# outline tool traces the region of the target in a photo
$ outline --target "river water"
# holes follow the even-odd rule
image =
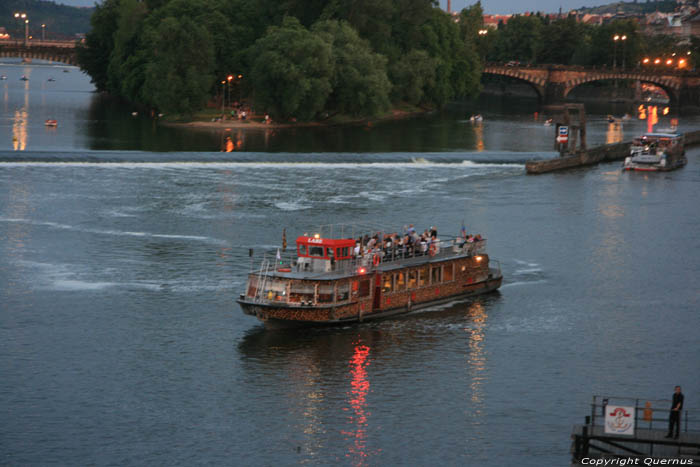
[[[364,127],[240,133],[241,152],[218,153],[222,133],[164,128],[94,94],[87,78],[75,68],[10,63],[1,66],[0,159],[0,463],[12,465],[293,465],[400,465],[559,466],[568,464],[572,424],[584,422],[593,393],[668,400],[676,384],[683,385],[687,408],[698,408],[700,229],[700,149],[689,149],[687,167],[665,174],[623,174],[618,163],[540,176],[525,176],[524,161],[550,156],[553,129],[535,120],[536,102],[484,98],[437,115]],[[491,257],[500,260],[505,279],[500,292],[472,300],[458,301],[397,319],[338,328],[270,331],[242,312],[234,300],[243,289],[250,262],[247,252],[278,248],[283,227],[291,239],[318,224],[355,221],[395,225],[437,226],[442,234],[457,234],[463,219],[469,231],[487,236]],[[634,118],[611,130],[603,111],[589,114],[589,145],[644,131],[647,123]],[[481,126],[471,125],[466,116],[478,112],[486,118]],[[698,127],[697,120],[680,118],[681,130]],[[44,128],[46,118],[57,118],[58,129]]]

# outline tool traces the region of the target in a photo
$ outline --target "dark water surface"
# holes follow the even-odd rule
[[[407,122],[389,125],[397,138],[381,139],[383,128],[332,130],[330,146],[304,131],[297,148],[292,134],[265,148],[257,137],[247,139],[248,151],[227,155],[215,152],[218,135],[179,136],[193,152],[179,151],[144,133],[99,134],[89,116],[105,112],[78,71],[53,73],[66,80],[64,92],[43,90],[34,78],[49,69],[33,65],[30,82],[0,81],[4,98],[0,130],[0,278],[0,464],[17,465],[386,465],[567,466],[572,425],[583,421],[593,394],[627,395],[642,398],[669,398],[675,384],[683,385],[687,409],[699,408],[700,250],[700,149],[690,149],[686,168],[665,174],[622,174],[618,163],[542,176],[525,176],[524,162],[533,157],[550,157],[547,130],[528,113],[494,114],[483,124],[483,148],[472,138],[479,129],[448,115]],[[235,305],[250,265],[247,251],[277,248],[284,227],[290,239],[317,224],[357,221],[439,228],[443,234],[457,234],[463,218],[469,230],[488,237],[490,255],[501,262],[505,279],[500,293],[438,307],[398,319],[338,328],[269,332]],[[61,126],[52,133],[42,126],[48,109],[54,109]],[[602,115],[589,133],[604,140],[606,124]],[[26,134],[24,151],[13,151],[12,135]],[[355,138],[341,154],[338,136]],[[145,123],[129,116],[117,124]]]

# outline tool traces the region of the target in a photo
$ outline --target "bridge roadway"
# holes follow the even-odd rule
[[[569,93],[576,87],[585,83],[603,80],[634,80],[657,85],[666,91],[673,106],[684,106],[689,105],[700,106],[700,73],[696,72],[665,70],[591,68],[574,66],[552,65],[520,66],[508,66],[503,64],[487,63],[482,73],[511,77],[528,83],[535,89],[542,102],[546,104],[554,104],[563,102]]]
[[[0,40],[0,57],[13,57],[37,59],[53,61],[77,66],[76,45],[76,41],[52,41],[30,40],[26,46],[24,41],[20,41]]]

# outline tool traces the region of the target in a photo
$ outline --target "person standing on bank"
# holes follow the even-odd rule
[[[669,428],[667,433],[666,438],[672,438],[673,430],[674,424],[676,429],[675,434],[675,439],[679,439],[680,423],[680,416],[683,405],[684,397],[681,391],[681,386],[675,386],[675,391],[673,395],[671,408],[669,418]]]

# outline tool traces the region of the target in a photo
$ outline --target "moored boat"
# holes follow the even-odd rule
[[[682,167],[688,162],[685,156],[684,139],[682,134],[670,132],[658,132],[656,133],[647,133],[633,141],[630,150],[630,154],[625,160],[623,164],[623,170],[648,171],[667,171]]]
[[[339,324],[389,317],[459,298],[495,291],[502,283],[501,267],[485,253],[486,240],[464,235],[441,241],[436,235],[424,241],[409,228],[401,235],[379,232],[372,236],[359,234],[354,229],[349,237],[341,233],[338,237],[321,233],[299,236],[296,240],[296,248],[292,255],[284,258],[279,252],[274,259],[264,259],[258,269],[250,272],[245,291],[237,300],[245,314],[255,316],[269,326]]]
[[[52,127],[57,127],[58,125],[58,124],[57,120],[53,119],[47,119],[45,122],[45,126]]]

